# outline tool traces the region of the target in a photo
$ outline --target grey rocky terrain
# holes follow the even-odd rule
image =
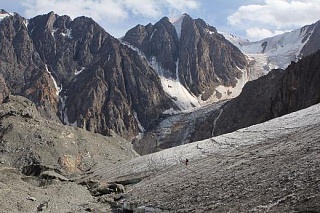
[[[129,142],[112,132],[109,132],[109,136],[103,136],[99,134],[89,132],[80,128],[67,126],[61,124],[41,117],[34,104],[29,100],[23,97],[17,96],[9,96],[0,106],[0,123],[1,127],[0,144],[0,195],[1,201],[0,208],[0,212],[38,212],[41,204],[48,204],[47,209],[40,210],[44,212],[86,212],[91,211],[100,212],[109,212],[108,205],[102,204],[95,199],[90,193],[85,186],[78,185],[74,181],[86,174],[96,167],[108,167],[116,163],[133,158],[138,156]]]

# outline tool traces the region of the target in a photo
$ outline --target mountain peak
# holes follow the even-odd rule
[[[5,18],[9,16],[15,15],[13,14],[15,13],[10,13],[4,10],[5,9],[0,9],[0,22]]]
[[[0,14],[3,14],[8,12],[3,9],[0,9]]]
[[[182,23],[185,17],[189,15],[185,13],[183,14],[182,15],[177,17],[169,18],[169,20],[175,28],[179,39],[181,35],[181,33]]]
[[[184,19],[182,18],[184,18],[186,14],[185,13],[179,16],[174,17],[170,17],[169,20],[172,24],[174,24],[182,20]]]

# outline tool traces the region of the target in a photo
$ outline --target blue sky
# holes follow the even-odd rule
[[[101,25],[107,32],[116,37],[120,37],[124,35],[126,31],[138,24],[142,24],[155,23],[163,17],[175,17],[187,12],[193,18],[201,18],[211,25],[215,27],[220,31],[228,32],[241,37],[247,38],[252,41],[289,31],[320,20],[320,0],[8,0],[0,0],[0,7],[10,12],[17,12],[24,17],[29,18],[52,11],[59,15],[68,15],[72,18],[83,15],[91,17]]]

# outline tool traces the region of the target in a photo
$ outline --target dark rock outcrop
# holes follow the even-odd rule
[[[233,45],[222,36],[217,31],[214,27],[210,26],[200,19],[192,19],[189,15],[185,14],[181,18],[175,22],[171,23],[167,17],[163,18],[154,25],[150,24],[144,26],[138,25],[127,32],[123,40],[138,48],[145,54],[149,61],[153,62],[156,61],[163,69],[158,71],[162,75],[168,78],[178,79],[188,90],[196,96],[202,95],[202,99],[206,100],[213,94],[215,89],[218,85],[229,86],[235,86],[242,73],[239,69],[245,69],[247,65],[246,57]]]
[[[47,117],[57,119],[56,115],[58,99],[55,94],[55,87],[48,72],[46,72],[46,68],[34,46],[33,41],[29,34],[25,19],[17,14],[5,18],[0,23],[0,72],[3,76],[5,80],[10,93],[24,96],[35,102],[39,108]]]
[[[247,83],[243,89],[242,93],[236,98],[227,103],[218,119],[214,128],[214,135],[218,135],[234,131],[238,129],[250,126],[305,108],[320,102],[320,51],[315,53],[302,59],[296,63],[292,62],[290,66],[285,70],[272,70],[269,74],[254,81]]]
[[[317,22],[311,25],[308,25],[302,28],[301,31],[306,30],[307,30],[307,34],[303,41],[301,42],[306,42],[304,41],[308,40],[304,47],[302,49],[300,53],[300,57],[306,56],[311,54],[314,53],[320,49],[319,37],[320,35],[320,21]]]

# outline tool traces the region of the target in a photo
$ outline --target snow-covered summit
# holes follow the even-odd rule
[[[239,37],[229,33],[223,32],[218,32],[221,34],[228,40],[233,44],[239,48],[239,50],[242,46],[247,44],[251,42],[247,39]]]
[[[169,18],[169,20],[174,26],[176,30],[178,37],[179,39],[181,36],[181,28],[183,20],[186,15],[187,14],[183,14],[183,15],[177,17],[171,18]]]
[[[222,33],[226,39],[227,39],[236,46],[244,53],[258,62],[264,70],[268,71],[273,68],[280,68],[284,69],[293,61],[297,61],[301,56],[301,52],[302,48],[306,45],[314,30],[317,25],[317,24],[308,25],[298,29],[275,36],[263,39],[259,41],[251,42],[231,35],[226,33]]]
[[[9,16],[13,16],[15,14],[13,13],[9,13],[6,11],[2,9],[0,9],[0,22],[5,18]]]

